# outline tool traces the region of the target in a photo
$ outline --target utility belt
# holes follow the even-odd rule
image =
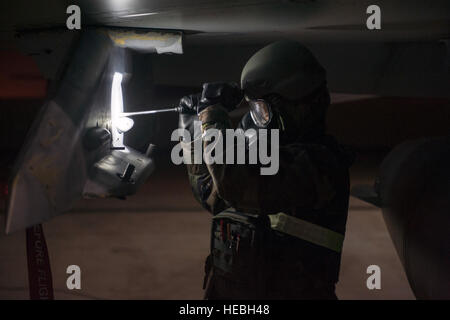
[[[270,270],[270,256],[271,240],[278,233],[300,239],[339,253],[345,236],[334,231],[289,215],[282,213],[271,215],[255,215],[238,212],[233,209],[228,209],[213,217],[212,221],[211,244],[211,253],[207,261],[204,288],[212,268],[215,275],[233,282],[237,285],[243,285],[247,287],[253,287],[257,291],[264,291],[265,276]]]

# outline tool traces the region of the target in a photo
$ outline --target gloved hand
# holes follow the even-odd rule
[[[194,122],[199,120],[197,113],[197,108],[201,97],[201,93],[196,94],[192,94],[187,96],[182,97],[179,103],[179,128],[188,130],[192,138],[196,138],[194,135]]]
[[[197,114],[197,108],[200,102],[201,94],[202,93],[197,93],[199,94],[193,94],[182,97],[179,103],[180,113],[183,114]]]
[[[195,146],[195,141],[199,139],[201,140],[201,126],[200,122],[196,123],[198,121],[200,121],[197,112],[198,106],[200,102],[201,93],[188,95],[182,98],[179,103],[179,128],[189,131],[190,139],[188,140],[181,139],[181,144],[183,151],[183,155],[184,159],[191,159],[190,163],[197,163],[195,160],[195,154],[194,150]],[[188,172],[197,172],[199,169],[198,165],[188,165]],[[203,169],[207,172],[206,168]],[[200,127],[196,128],[196,125]]]
[[[243,93],[238,84],[234,82],[213,82],[203,84],[203,90],[201,96],[200,102],[197,108],[198,113],[207,107],[213,105],[220,103],[228,111],[234,110],[243,98]]]
[[[229,111],[233,111],[243,98],[243,93],[238,84],[233,82],[225,83],[227,82],[213,82],[203,84],[203,90],[201,94],[193,94],[182,97],[179,103],[180,113],[193,115],[199,113],[208,107],[219,103]]]

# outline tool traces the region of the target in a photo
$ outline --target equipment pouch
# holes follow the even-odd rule
[[[267,216],[254,215],[245,213],[238,212],[233,209],[228,209],[213,217],[212,221],[211,244],[211,254],[214,273],[219,276],[235,283],[244,285],[247,287],[258,286],[255,290],[261,291],[261,287],[264,283],[264,276],[267,265],[266,261],[267,257],[266,253],[267,245],[270,235],[270,222]]]

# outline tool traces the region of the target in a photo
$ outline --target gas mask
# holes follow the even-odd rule
[[[273,115],[272,109],[269,102],[263,99],[251,99],[246,96],[244,96],[250,107],[250,114],[253,121],[257,127],[262,128],[267,128],[270,123],[272,119]]]

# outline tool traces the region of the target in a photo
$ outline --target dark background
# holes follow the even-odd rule
[[[122,298],[201,299],[203,260],[207,253],[209,244],[209,216],[194,200],[189,188],[184,168],[170,164],[170,134],[177,125],[176,113],[139,118],[126,141],[129,145],[143,151],[150,142],[157,145],[156,171],[138,193],[124,201],[114,199],[100,200],[83,200],[70,212],[44,224],[50,252],[57,298],[104,298],[109,299]],[[332,100],[327,119],[328,131],[336,136],[340,142],[350,146],[357,152],[357,158],[351,172],[352,184],[373,182],[379,163],[391,148],[408,139],[449,134],[450,104],[449,99],[356,95],[332,93]],[[413,297],[381,216],[380,210],[351,197],[346,240],[344,246],[341,277],[337,292],[339,297],[345,299],[412,299]],[[44,102],[48,85],[31,58],[12,48],[0,52],[0,171],[3,198],[1,206],[4,219],[6,182],[15,157],[36,114]],[[198,81],[193,81],[191,86],[167,84],[157,66],[159,59],[151,60],[145,55],[135,54],[133,76],[124,88],[126,111],[141,110],[150,107],[167,107],[177,102],[182,95],[200,90]],[[8,236],[0,235],[0,298],[28,298],[25,252],[25,237],[22,231]],[[82,272],[82,291],[68,291],[65,285],[65,268],[71,264],[80,265]],[[370,291],[365,287],[366,269],[371,263],[382,267],[382,290]],[[236,60],[231,74],[236,74],[233,80],[238,80],[242,62],[248,57],[244,56]],[[204,81],[216,80],[212,67],[211,78]],[[180,70],[180,77],[187,76]],[[148,85],[153,81],[155,86]]]

